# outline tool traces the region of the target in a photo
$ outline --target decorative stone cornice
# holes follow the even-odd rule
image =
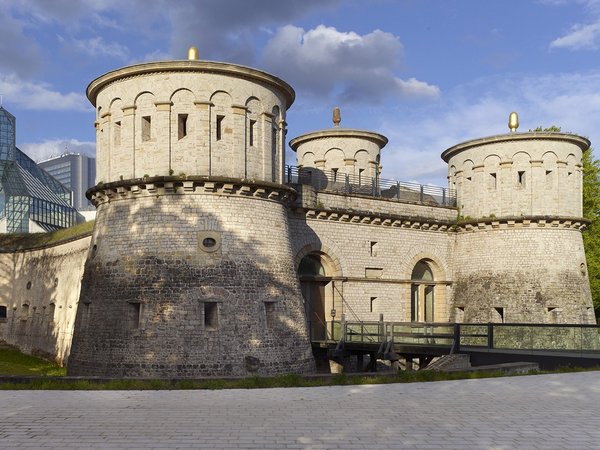
[[[378,133],[364,130],[340,128],[329,129],[316,131],[301,135],[291,140],[288,145],[296,152],[298,147],[303,144],[310,141],[334,138],[357,138],[372,141],[382,148],[388,143],[388,139],[384,136]]]
[[[554,216],[532,216],[512,217],[494,218],[484,218],[462,221],[456,224],[453,228],[459,232],[470,232],[513,229],[537,229],[541,228],[550,229],[572,229],[584,231],[591,222],[587,219],[576,217]]]
[[[294,201],[296,196],[296,191],[288,186],[270,182],[220,177],[191,176],[187,177],[155,176],[99,184],[89,189],[86,193],[86,197],[96,206],[116,200],[125,200],[140,197],[170,195],[188,195],[192,194],[238,196],[258,198],[288,204]]]
[[[304,216],[309,220],[319,220],[377,226],[421,230],[445,232],[449,230],[454,224],[454,222],[434,219],[430,217],[424,217],[384,214],[366,211],[352,211],[344,209],[295,208],[295,212]]]
[[[198,60],[175,60],[173,61],[161,61],[138,64],[129,66],[109,72],[97,78],[90,83],[86,91],[88,99],[95,106],[98,93],[102,90],[116,82],[151,74],[155,75],[164,73],[191,72],[219,74],[244,79],[257,83],[267,85],[279,91],[285,100],[288,109],[295,99],[295,92],[289,84],[277,77],[259,70],[239,65],[219,62]]]

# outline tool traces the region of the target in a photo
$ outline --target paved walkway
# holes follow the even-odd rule
[[[585,449],[600,449],[600,372],[424,383],[310,388],[208,391],[0,391],[0,449],[29,448],[106,448],[147,449],[153,448],[362,449]]]

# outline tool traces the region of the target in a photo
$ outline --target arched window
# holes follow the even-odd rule
[[[312,255],[306,255],[301,261],[298,270],[298,276],[326,276],[325,270],[318,256]]]
[[[411,321],[416,322],[434,322],[434,290],[435,286],[433,273],[429,265],[425,260],[420,260],[415,266],[412,272],[411,279]]]

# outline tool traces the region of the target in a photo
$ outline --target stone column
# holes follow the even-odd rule
[[[472,190],[471,194],[472,196],[471,201],[473,202],[472,217],[477,218],[490,215],[491,206],[487,202],[487,187],[485,184],[484,175],[484,164],[479,165],[474,165],[472,169],[472,183],[471,181]]]
[[[156,168],[158,175],[171,175],[171,108],[172,104],[170,100],[162,100],[155,102],[156,110],[156,116],[154,128],[155,129],[153,137],[155,141],[153,154],[150,158],[152,162],[151,166]]]
[[[277,148],[277,172],[275,179],[276,182],[284,184],[283,176],[285,169],[285,137],[287,133],[287,122],[284,120],[280,120],[279,123],[278,133]]]
[[[512,194],[515,182],[512,176],[512,161],[501,161],[500,164],[499,177],[500,197],[499,201],[500,205],[500,216],[514,215],[514,213],[511,206]]]
[[[261,145],[263,164],[263,171],[262,176],[264,180],[271,181],[275,181],[275,176],[273,164],[274,160],[273,151],[273,144],[272,139],[273,135],[272,131],[273,127],[273,114],[264,112],[260,116],[261,136],[262,138]]]
[[[98,147],[102,148],[106,152],[107,170],[105,174],[107,180],[100,180],[105,182],[114,181],[111,177],[118,172],[112,168],[113,163],[114,165],[113,158],[111,152],[110,127],[110,121],[111,115],[108,111],[100,116],[99,125],[100,132],[99,133],[100,140],[98,142]]]
[[[569,188],[567,182],[567,161],[556,161],[557,169],[557,209],[559,215],[569,215],[564,213],[569,210],[569,196],[568,192]]]
[[[135,114],[136,106],[133,105],[122,107],[123,112],[121,130],[121,150],[123,160],[126,165],[122,170],[127,172],[127,173],[130,178],[136,178],[135,167]],[[142,176],[138,174],[137,177]]]
[[[215,106],[210,101],[197,101],[193,103],[196,107],[196,114],[194,118],[195,131],[194,142],[194,146],[196,154],[193,173],[187,175],[210,175],[211,151],[211,135],[212,131],[211,122],[211,106]]]
[[[246,139],[247,131],[246,116],[248,108],[243,105],[232,105],[233,133],[233,144],[232,161],[230,161],[229,172],[233,177],[240,178],[247,178],[247,144]]]

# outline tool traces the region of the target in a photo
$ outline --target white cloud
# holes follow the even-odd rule
[[[563,36],[552,41],[550,45],[551,48],[568,48],[576,50],[587,49],[591,49],[593,50],[598,48],[600,44],[600,22],[586,25],[575,25],[570,32]]]
[[[75,49],[92,57],[105,56],[122,60],[124,61],[128,59],[129,51],[127,47],[115,42],[106,42],[101,36],[97,36],[89,39],[72,39],[70,42]]]
[[[80,141],[75,139],[57,139],[53,140],[46,140],[42,142],[34,143],[26,143],[18,147],[36,162],[38,162],[67,153],[77,153],[84,154],[88,156],[95,157],[95,142]]]
[[[263,55],[264,63],[268,70],[282,77],[299,89],[318,96],[335,94],[343,101],[381,102],[385,99],[411,96],[422,97],[438,97],[439,87],[411,78],[405,81],[395,75],[395,70],[399,67],[403,49],[400,40],[393,34],[377,30],[365,35],[360,35],[354,32],[341,32],[334,28],[321,25],[314,29],[306,31],[296,26],[288,25],[279,29],[266,46]]]
[[[5,75],[0,73],[0,91],[3,95],[5,101],[19,106],[25,109],[36,110],[54,110],[88,111],[92,108],[84,95],[78,93],[72,92],[65,94],[52,90],[50,86],[46,83],[36,83],[23,80],[13,74]]]
[[[587,137],[600,149],[600,132],[597,126],[597,119],[600,115],[600,71],[583,74],[564,74],[535,77],[500,76],[483,78],[458,88],[447,94],[439,103],[411,109],[409,120],[397,121],[395,117],[403,117],[407,115],[399,112],[383,123],[379,131],[388,136],[391,143],[382,152],[383,177],[446,185],[447,166],[439,157],[444,150],[466,140],[508,132],[508,116],[511,111],[518,111],[520,120],[519,131],[527,131],[538,126],[547,127],[551,125],[560,126],[564,132],[571,132]]]

